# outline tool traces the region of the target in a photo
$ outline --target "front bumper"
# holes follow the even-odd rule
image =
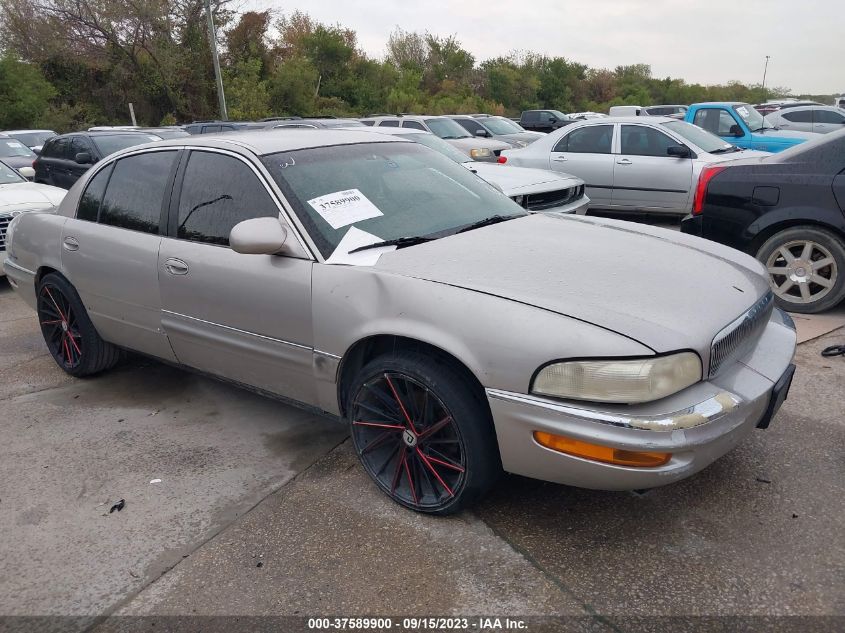
[[[560,214],[569,214],[584,215],[586,214],[590,204],[590,198],[586,195],[584,195],[580,198],[567,204],[561,206],[543,210],[543,211],[528,211],[531,213]]]
[[[726,368],[716,377],[660,401],[633,406],[609,405],[599,408],[586,403],[563,402],[547,398],[492,389],[485,390],[493,417],[504,470],[515,474],[579,487],[608,490],[626,490],[658,487],[683,479],[701,470],[732,449],[757,426],[767,412],[775,383],[789,370],[795,347],[795,330],[776,312],[772,317],[757,346],[749,355]],[[672,453],[671,459],[664,465],[652,468],[627,467],[595,461],[555,451],[538,444],[533,437],[534,431],[542,431],[586,442],[632,451],[652,451]]]

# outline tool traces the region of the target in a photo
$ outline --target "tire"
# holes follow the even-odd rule
[[[102,340],[90,320],[80,298],[71,284],[63,277],[56,273],[50,273],[42,278],[37,287],[37,311],[42,332],[49,351],[59,367],[71,376],[82,377],[98,373],[114,366],[121,358],[121,349]]]
[[[845,244],[841,237],[825,229],[812,226],[799,226],[782,230],[767,240],[758,250],[756,257],[767,268],[771,288],[775,295],[776,304],[784,310],[802,313],[817,313],[833,307],[845,299]]]
[[[380,356],[366,364],[353,379],[346,408],[346,415],[356,452],[366,472],[386,495],[401,505],[422,513],[444,515],[455,513],[480,499],[493,485],[501,473],[501,463],[490,412],[477,386],[449,361],[415,352],[400,352],[395,355]]]

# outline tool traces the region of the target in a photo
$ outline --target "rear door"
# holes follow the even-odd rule
[[[608,208],[612,203],[612,198],[614,171],[614,157],[612,150],[614,124],[585,125],[574,129],[563,136],[553,148],[550,156],[549,167],[553,171],[574,175],[585,181],[587,193],[591,200],[591,206]]]
[[[83,136],[74,136],[71,142],[68,164],[67,168],[68,172],[68,177],[72,184],[88,171],[97,159],[97,153],[90,140]],[[91,162],[85,163],[81,163],[77,162],[76,158],[79,153],[87,153],[91,158]]]
[[[813,112],[811,108],[789,108],[780,112],[777,126],[787,130],[796,131],[813,132]]]
[[[286,256],[237,254],[228,245],[229,232],[236,223],[256,217],[280,217],[281,208],[260,170],[243,156],[220,150],[192,150],[180,170],[170,211],[168,234],[162,243],[158,261],[162,306],[162,322],[179,362],[207,372],[307,403],[314,403],[313,344],[311,309],[311,260]]]
[[[158,253],[161,241],[162,213],[169,202],[171,185],[179,154],[179,150],[160,150],[133,154],[109,163],[97,172],[87,184],[76,215],[64,224],[62,240],[62,262],[63,270],[80,295],[100,336],[106,340],[147,354],[176,361],[161,325],[161,309],[158,274]]]
[[[620,129],[620,152],[614,158],[612,206],[634,209],[684,212],[689,198],[692,175],[692,159],[667,156],[667,147],[680,145],[677,141],[661,131],[650,126],[638,124],[621,124]]]
[[[845,129],[845,113],[827,109],[817,108],[813,112],[814,118],[813,131],[819,133],[827,133],[843,129]]]
[[[54,144],[50,149],[49,155],[44,162],[49,180],[49,184],[66,189],[70,188],[74,181],[71,179],[69,169],[69,156],[71,148],[72,137],[63,137],[55,140]]]

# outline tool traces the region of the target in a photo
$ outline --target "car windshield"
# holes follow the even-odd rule
[[[150,134],[139,134],[119,134],[98,136],[98,135],[92,136],[92,140],[104,157],[116,152],[133,146],[151,142],[161,140],[158,136]]]
[[[513,122],[503,118],[493,117],[487,117],[482,119],[478,119],[479,122],[494,134],[504,135],[518,133],[524,131],[523,129]]]
[[[439,137],[445,139],[467,138],[471,136],[465,129],[452,119],[442,118],[444,119],[435,119],[431,118],[424,121],[431,131]]]
[[[263,162],[292,205],[296,213],[325,258],[330,256],[351,227],[369,233],[380,241],[419,236],[439,237],[453,233],[471,224],[494,216],[517,217],[526,214],[522,208],[471,172],[445,156],[418,143],[402,142],[339,145],[281,152],[263,157]]]
[[[473,162],[466,154],[460,151],[450,144],[433,134],[425,133],[419,133],[415,134],[400,134],[396,136],[422,144],[437,151],[458,163]]]
[[[683,121],[672,121],[661,124],[665,127],[693,144],[705,152],[721,151],[732,147],[731,143],[726,143],[723,139],[699,127]]]
[[[26,180],[13,169],[4,163],[0,161],[0,185],[11,184],[15,183],[26,182]]]
[[[759,112],[751,106],[747,104],[733,105],[732,108],[743,120],[751,131],[754,132],[763,129],[773,129],[774,126],[767,122]]]
[[[0,157],[30,157],[34,159],[36,155],[25,145],[19,141],[19,140],[7,137],[8,138],[0,138]]]
[[[23,144],[29,147],[38,147],[43,145],[45,141],[56,135],[53,131],[40,131],[38,132],[18,132],[8,135],[18,140]]]

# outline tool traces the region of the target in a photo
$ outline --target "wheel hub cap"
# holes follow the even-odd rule
[[[61,326],[63,331],[66,332],[68,331],[68,325],[66,321],[62,321]]]
[[[417,437],[410,429],[406,429],[403,433],[403,438],[404,442],[407,446],[412,448],[417,445]]]
[[[783,243],[769,256],[766,266],[770,276],[770,282],[772,289],[777,296],[790,303],[807,304],[821,300],[831,291],[836,284],[839,272],[831,252],[821,244],[810,240],[797,240]]]

